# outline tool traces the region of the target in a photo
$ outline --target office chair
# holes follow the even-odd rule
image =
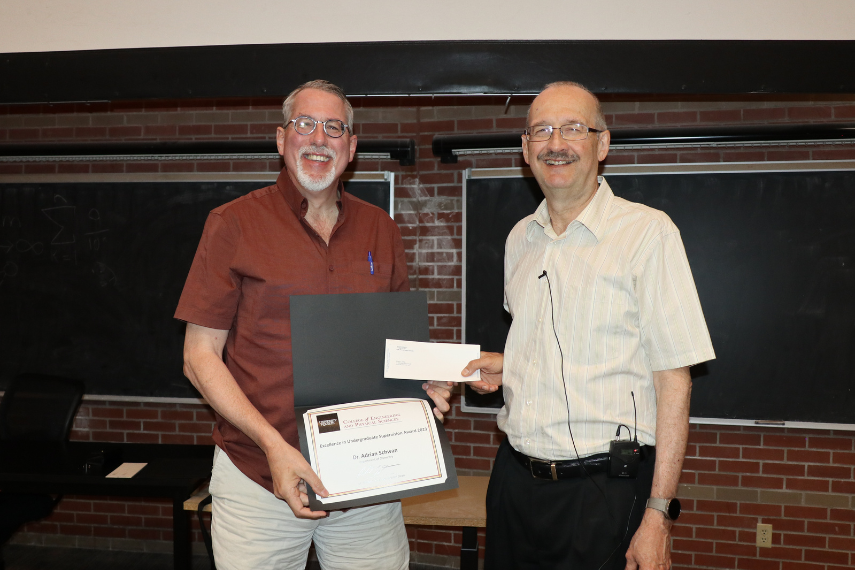
[[[21,374],[11,381],[0,403],[0,441],[51,441],[62,442],[68,439],[72,424],[84,392],[84,383],[78,380],[39,374]],[[51,514],[62,497],[54,498],[48,494],[14,493],[0,492],[0,549],[17,529],[25,523],[41,519]],[[0,551],[0,570],[5,566]]]

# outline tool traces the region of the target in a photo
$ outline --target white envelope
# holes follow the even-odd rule
[[[420,342],[386,339],[385,360],[385,378],[410,379],[424,381],[439,381],[466,382],[480,380],[480,371],[476,370],[470,377],[461,376],[461,371],[470,361],[480,357],[480,345]]]

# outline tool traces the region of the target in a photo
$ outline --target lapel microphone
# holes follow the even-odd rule
[[[547,274],[546,270],[543,270],[542,274],[537,277],[538,279],[542,279],[542,278],[547,276]]]

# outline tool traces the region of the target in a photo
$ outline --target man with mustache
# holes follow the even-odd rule
[[[216,423],[212,437],[217,445],[210,488],[213,499],[212,537],[216,564],[220,570],[304,569],[312,540],[323,569],[405,570],[409,563],[409,548],[399,502],[327,513],[309,510],[305,484],[324,497],[328,492],[299,451],[293,395],[293,377],[289,295],[408,291],[409,285],[404,246],[397,226],[387,213],[344,192],[339,178],[355,154],[358,139],[352,134],[353,110],[341,88],[319,79],[298,87],[283,102],[284,125],[277,128],[276,145],[285,165],[274,185],[258,190],[211,211],[174,317],[187,322],[183,371],[215,411]],[[449,410],[449,382],[423,385],[436,404],[436,417]]]
[[[670,528],[680,509],[675,497],[687,443],[691,381],[688,367],[715,357],[678,229],[665,213],[615,197],[597,168],[607,155],[611,138],[597,98],[581,85],[563,82],[548,85],[531,104],[522,141],[523,154],[546,198],[535,213],[518,222],[507,238],[505,261],[505,307],[513,317],[504,354],[484,353],[463,370],[464,377],[480,368],[482,380],[471,385],[483,394],[503,388],[505,402],[497,423],[507,435],[497,454],[487,496],[486,570],[574,568],[588,570],[657,570],[670,568]],[[610,448],[618,433],[625,444]],[[628,440],[637,434],[639,446]]]

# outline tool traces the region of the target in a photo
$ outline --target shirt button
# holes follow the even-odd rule
[[[530,406],[532,404],[532,400],[528,400],[527,399],[526,404]]]
[[[530,439],[526,439],[525,442],[526,445],[530,445]]]
[[[329,271],[331,271],[331,273],[334,269],[333,265],[329,265]]]

